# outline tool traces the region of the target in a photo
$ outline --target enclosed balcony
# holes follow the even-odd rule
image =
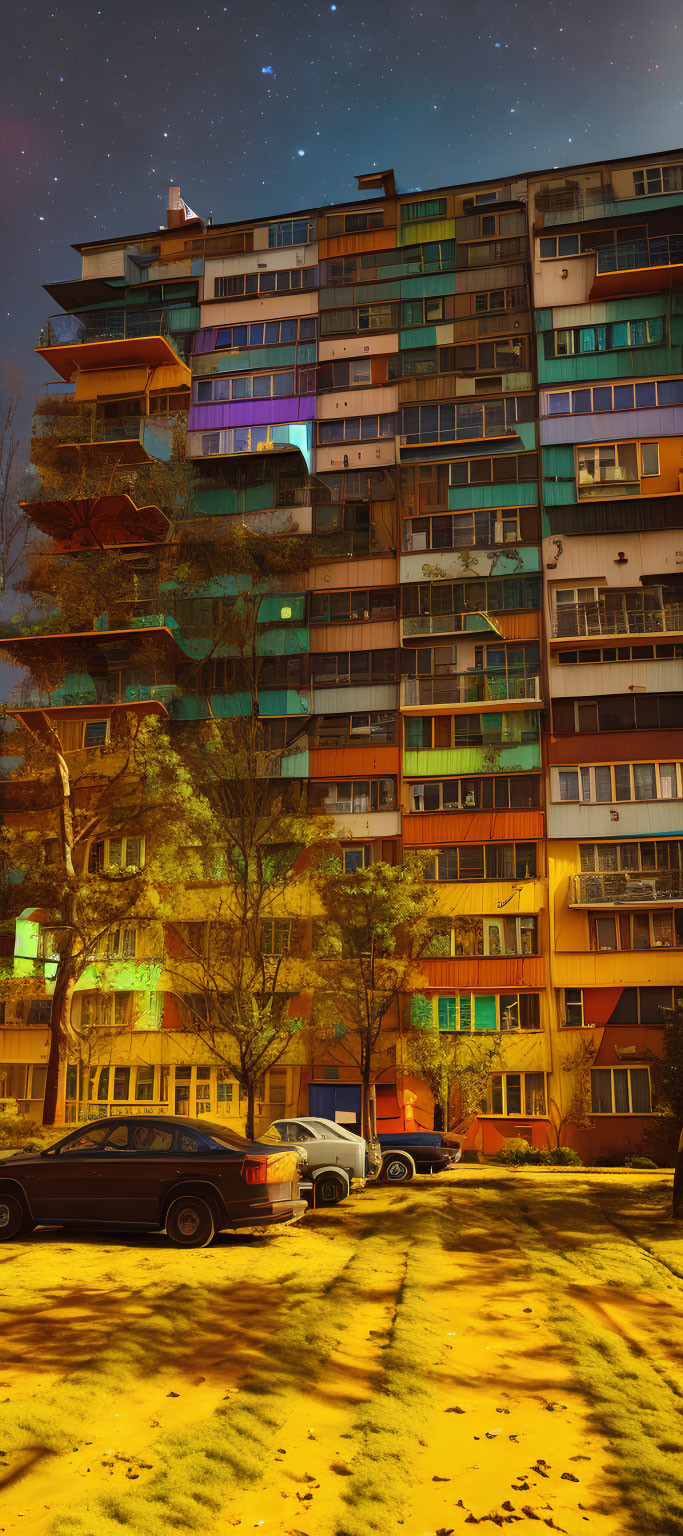
[[[489,614],[482,611],[445,613],[405,616],[401,623],[401,636],[403,641],[413,637],[462,633],[487,632],[500,636],[501,631],[496,621]]]
[[[611,595],[607,593],[604,598],[594,602],[559,605],[553,613],[551,631],[553,639],[594,638],[616,636],[671,634],[676,635],[683,633],[683,601],[650,606],[644,595],[634,594],[632,602],[618,594]]]
[[[636,907],[655,902],[672,903],[683,902],[683,871],[679,869],[665,869],[657,872],[627,871],[595,872],[578,874],[570,877],[569,886],[569,906],[590,907],[597,905],[616,907]]]
[[[454,706],[489,705],[498,710],[501,706],[514,708],[517,703],[525,707],[531,702],[541,703],[539,674],[500,671],[495,673],[466,673],[435,676],[404,677],[401,684],[401,707],[404,711],[419,710],[425,708],[451,710]]]
[[[596,273],[590,293],[590,300],[626,293],[659,291],[662,287],[683,282],[683,233],[677,232],[599,246],[596,252]]]
[[[39,470],[46,455],[63,454],[83,457],[92,463],[136,464],[154,460],[168,462],[172,456],[174,428],[186,426],[187,415],[181,409],[171,413],[147,414],[144,400],[131,402],[130,414],[106,415],[89,402],[77,401],[73,395],[49,395],[38,403],[33,423],[32,457]]]
[[[36,350],[66,382],[71,382],[82,372],[139,364],[151,367],[182,364],[188,385],[191,374],[185,364],[185,346],[171,329],[169,310],[113,309],[93,311],[82,315],[58,314],[49,318],[44,327]],[[189,308],[186,313],[188,332],[194,331],[199,322],[199,310]],[[173,315],[176,322],[181,311],[175,310]]]

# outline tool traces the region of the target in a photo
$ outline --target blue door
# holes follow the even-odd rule
[[[362,1092],[360,1084],[342,1084],[331,1082],[327,1083],[314,1083],[309,1085],[309,1114],[333,1121],[337,1121],[337,1114],[344,1117],[338,1121],[351,1131],[361,1134],[361,1114]]]

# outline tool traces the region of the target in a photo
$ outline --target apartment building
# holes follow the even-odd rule
[[[485,1033],[499,1046],[486,1100],[468,1130],[469,1144],[490,1153],[517,1134],[542,1147],[562,1136],[587,1159],[655,1145],[649,1063],[661,1052],[663,1010],[683,997],[683,671],[683,151],[401,195],[391,172],[360,177],[356,202],[214,227],[188,217],[174,188],[166,230],[80,246],[82,278],[46,289],[61,311],[46,323],[37,350],[67,389],[38,401],[34,436],[56,431],[73,446],[75,487],[87,462],[170,462],[180,432],[197,475],[198,521],[311,541],[307,568],[264,589],[261,716],[271,719],[283,775],[299,783],[309,809],[338,819],[346,871],[430,849],[438,915],[420,989],[387,1025],[392,1066],[376,1088],[379,1125],[432,1126],[432,1096],[407,1068],[411,1019],[430,1017],[442,1032]],[[212,604],[235,597],[241,578],[226,570],[209,596],[168,589],[168,614],[147,612],[144,555],[167,537],[165,507],[139,507],[113,490],[109,496],[35,501],[36,524],[74,557],[94,539],[129,559],[140,597],[133,628],[123,634],[113,613],[96,617],[88,653],[47,695],[22,684],[9,705],[18,716],[48,710],[70,752],[94,749],[116,708],[152,709],[180,722],[235,711],[235,678],[211,641]],[[108,958],[108,990],[82,979],[74,1006],[103,1025],[101,1058],[65,1082],[67,1118],[111,1104],[240,1117],[239,1088],[184,1036],[163,957],[145,956],[145,934],[121,934]],[[359,1113],[359,1076],[300,1039],[262,1086],[260,1124],[281,1112]],[[7,1004],[0,1039],[0,1097],[39,1113],[46,1056],[50,959],[44,986]],[[41,915],[27,912],[3,941],[18,975],[41,954]],[[144,658],[152,630],[167,669],[151,678]],[[286,915],[272,946],[291,942]],[[310,1017],[311,999],[303,977],[301,1011]]]

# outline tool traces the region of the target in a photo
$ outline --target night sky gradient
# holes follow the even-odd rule
[[[25,374],[27,410],[47,370],[31,353],[44,317],[55,307],[40,284],[81,274],[71,242],[145,231],[165,222],[168,183],[177,182],[191,208],[219,223],[355,197],[354,173],[393,166],[400,191],[674,147],[683,139],[683,13],[677,0],[496,0],[462,3],[354,0],[286,6],[273,0],[15,0],[4,7],[1,67],[3,359],[14,358]]]

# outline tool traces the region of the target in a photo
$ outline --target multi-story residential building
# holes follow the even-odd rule
[[[661,1051],[663,1009],[682,997],[683,901],[683,152],[400,195],[391,172],[358,178],[363,201],[214,227],[186,217],[174,188],[167,231],[81,245],[82,278],[47,288],[62,312],[47,323],[37,351],[72,392],[38,402],[35,438],[58,431],[78,463],[169,461],[180,431],[197,474],[196,525],[311,539],[308,567],[263,589],[259,709],[281,754],[280,773],[306,789],[308,809],[338,818],[346,871],[430,849],[438,915],[420,990],[386,1025],[393,1068],[377,1084],[379,1124],[432,1125],[432,1097],[408,1069],[407,1041],[415,1008],[447,1034],[485,1032],[499,1047],[486,1098],[467,1135],[487,1153],[517,1134],[542,1147],[562,1135],[587,1158],[649,1146],[654,1130],[649,1062]],[[104,613],[88,638],[89,664],[46,695],[19,689],[10,710],[58,712],[69,751],[95,751],[116,708],[155,710],[182,722],[235,710],[236,682],[229,655],[210,641],[221,604],[235,600],[241,578],[229,572],[189,597],[166,585],[168,612],[150,614],[145,560],[165,539],[165,512],[112,494],[93,506],[75,495],[34,504],[38,525],[74,555],[94,538],[129,559],[137,603],[133,629]],[[108,1028],[85,1085],[66,1074],[66,1115],[130,1103],[241,1118],[238,1086],[186,1038],[164,958],[145,955],[145,934],[123,929],[110,950],[111,990],[80,982],[74,1007]],[[299,1040],[263,1085],[260,1124],[277,1112],[358,1113],[359,1076]],[[38,990],[8,1003],[0,1039],[0,1096],[40,1112],[50,1002]],[[28,911],[4,941],[19,973],[48,953],[38,917]],[[285,911],[266,940],[274,953],[291,944],[292,918]],[[302,953],[311,942],[310,916],[295,919]],[[140,850],[113,849],[96,856],[132,860]],[[201,902],[178,921],[201,922]]]

